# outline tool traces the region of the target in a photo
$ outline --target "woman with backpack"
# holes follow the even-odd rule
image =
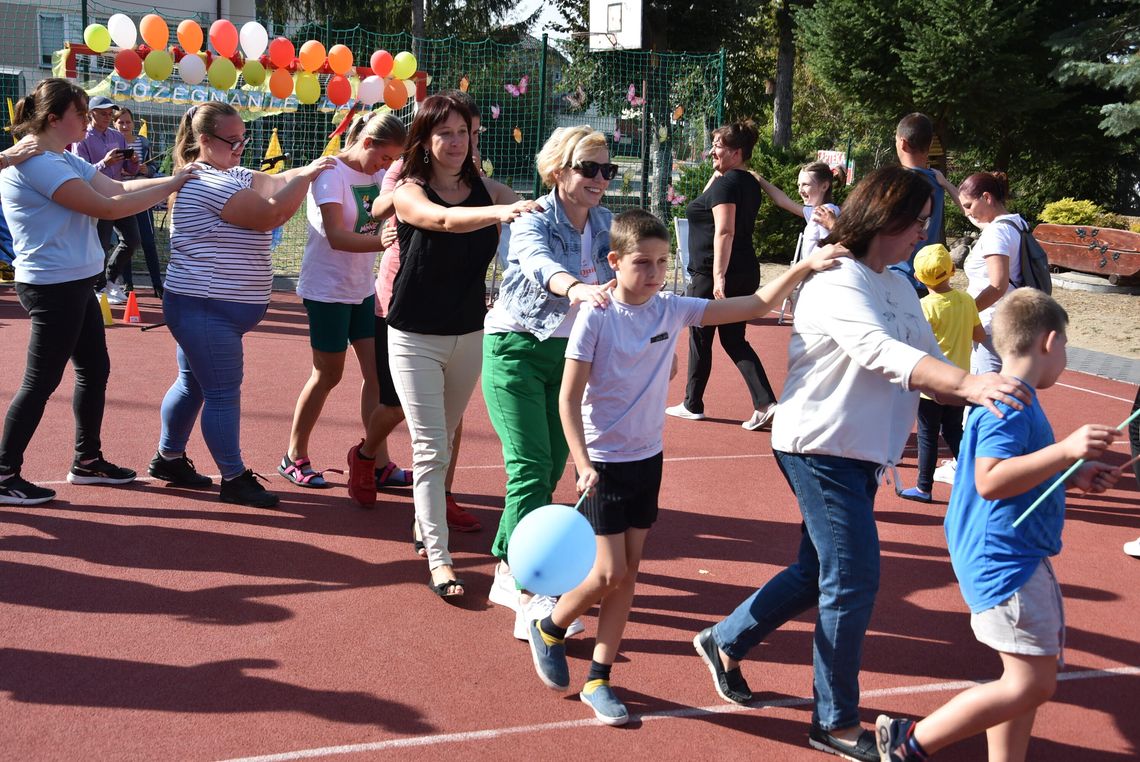
[[[973,345],[970,373],[1000,372],[1001,362],[993,348],[990,324],[997,303],[1010,291],[1024,283],[1020,262],[1021,230],[1028,230],[1028,223],[1018,214],[1009,212],[1006,206],[1009,188],[1007,176],[1000,172],[978,172],[969,176],[959,187],[959,201],[964,212],[973,224],[983,230],[966,259],[963,268],[968,280],[967,292],[974,298],[987,339]]]

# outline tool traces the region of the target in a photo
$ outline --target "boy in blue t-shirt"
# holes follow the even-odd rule
[[[1060,553],[1065,501],[1062,489],[1054,492],[1016,529],[1012,523],[1075,461],[1099,457],[1118,435],[1113,427],[1095,424],[1085,425],[1058,443],[1034,393],[1033,403],[1018,411],[997,402],[1003,418],[976,407],[967,419],[953,491],[944,523],[952,564],[970,613],[975,638],[999,652],[1004,669],[1000,679],[965,690],[918,723],[880,715],[876,724],[881,760],[919,761],[951,744],[985,730],[991,759],[1024,760],[1036,710],[1053,695],[1064,638],[1063,598],[1048,557]],[[1002,374],[1017,377],[1033,390],[1051,387],[1065,368],[1067,314],[1054,299],[1035,288],[1019,288],[1003,299],[992,321],[994,344],[1002,360]],[[1115,483],[1119,472],[1101,462],[1086,462],[1066,483],[1088,492],[1103,492]]]
[[[682,297],[660,291],[668,273],[671,243],[666,227],[650,213],[635,208],[613,218],[608,259],[618,282],[607,307],[583,308],[577,316],[568,343],[559,403],[561,420],[578,475],[577,492],[591,491],[581,509],[596,534],[596,559],[589,575],[577,588],[561,596],[549,617],[529,622],[529,638],[535,669],[543,683],[554,690],[567,691],[570,682],[565,645],[566,628],[597,603],[599,607],[597,636],[589,672],[580,696],[603,724],[620,725],[628,721],[628,712],[608,684],[629,613],[644,542],[659,512],[657,503],[662,473],[662,443],[668,382],[675,370],[675,343],[686,327],[741,322],[764,316],[813,271],[830,269],[843,248],[822,247],[752,295],[716,300]]]

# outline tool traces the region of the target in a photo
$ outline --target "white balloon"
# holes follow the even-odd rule
[[[107,23],[107,28],[115,45],[121,48],[133,48],[137,40],[137,30],[135,24],[131,18],[121,13],[116,13],[110,17]]]
[[[241,28],[239,34],[240,45],[247,58],[257,58],[266,50],[268,43],[268,32],[259,22],[251,21],[244,24]]]
[[[381,101],[383,95],[384,83],[383,79],[372,74],[361,81],[358,90],[358,99],[366,106],[371,106]]]
[[[189,85],[195,85],[200,83],[205,79],[207,72],[205,63],[201,57],[196,54],[189,54],[184,56],[178,64],[180,76],[185,83]]]
[[[408,80],[403,80],[403,85],[404,84],[408,94],[409,99],[415,99],[417,86],[415,81],[411,79],[406,79]]]

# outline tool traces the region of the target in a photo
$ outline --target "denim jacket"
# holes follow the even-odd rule
[[[569,309],[569,298],[552,294],[547,288],[550,279],[559,272],[578,273],[581,266],[581,234],[566,218],[556,194],[556,190],[538,200],[544,211],[522,215],[511,224],[508,261],[503,277],[498,304],[540,340],[546,340],[558,328]],[[592,232],[592,255],[599,283],[605,283],[615,277],[606,257],[610,249],[609,231],[613,214],[608,209],[593,206],[588,212],[588,219]]]

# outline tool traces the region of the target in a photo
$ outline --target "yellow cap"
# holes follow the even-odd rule
[[[916,255],[914,261],[914,274],[916,279],[928,286],[935,286],[948,279],[954,273],[954,266],[949,252],[943,244],[933,244],[921,248]]]

